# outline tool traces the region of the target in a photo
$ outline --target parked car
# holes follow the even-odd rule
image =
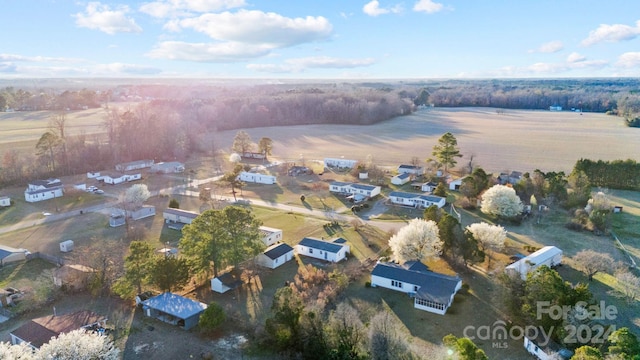
[[[95,194],[104,194],[104,191],[100,189],[95,189],[97,190],[93,191]]]

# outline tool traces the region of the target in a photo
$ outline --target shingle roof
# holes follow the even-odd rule
[[[106,320],[106,318],[91,311],[84,310],[69,314],[57,316],[49,316],[33,319],[11,333],[23,340],[38,348],[49,341],[52,337],[75,330],[79,329],[85,326],[94,324],[98,322]]]
[[[230,272],[226,273],[218,276],[217,279],[224,285],[229,288],[234,289],[239,286],[242,285],[242,280],[239,279]]]
[[[206,304],[168,292],[164,293],[143,301],[143,305],[182,319],[186,319],[203,311],[207,308]]]
[[[266,250],[263,255],[265,255],[271,259],[276,259],[285,254],[289,252],[293,251],[293,248],[287,244],[283,243]]]
[[[411,284],[418,285],[419,289],[416,294],[416,297],[423,299],[432,301],[443,304],[447,304],[453,294],[455,294],[457,285],[461,281],[459,277],[450,276],[433,272],[429,270],[422,264],[417,262],[415,263],[410,262],[403,265],[379,262],[372,271],[372,275],[378,276]]]
[[[325,241],[306,237],[300,241],[299,244],[300,245],[333,253],[338,253],[342,248],[342,246],[335,243]]]

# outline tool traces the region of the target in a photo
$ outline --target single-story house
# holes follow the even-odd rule
[[[262,235],[262,241],[267,247],[279,242],[283,240],[283,232],[281,229],[273,228],[265,226],[260,226],[259,229]]]
[[[324,161],[324,167],[328,168],[332,167],[339,168],[353,168],[357,164],[357,160],[353,160],[341,158],[325,158]]]
[[[524,346],[527,351],[538,359],[541,360],[557,360],[561,359],[568,360],[574,355],[573,351],[563,348],[552,340],[548,339],[544,339],[542,335],[539,333],[537,338],[531,338],[527,336],[523,336],[524,340]]]
[[[124,210],[118,209],[112,209],[109,220],[109,223],[110,227],[116,227],[121,226],[126,224],[126,213]]]
[[[149,217],[155,216],[156,212],[155,210],[155,206],[149,205],[144,205],[140,208],[135,210],[129,211],[125,211],[121,209],[115,208],[111,209],[111,213],[109,221],[109,225],[112,227],[116,227],[121,226],[126,224],[126,218],[130,218],[133,220],[138,220]]]
[[[426,192],[434,192],[438,185],[438,183],[429,181],[429,182],[422,183],[420,186],[421,191]]]
[[[543,265],[545,265],[552,268],[561,264],[563,251],[555,246],[546,246],[531,254],[509,265],[505,269],[505,271],[511,271],[520,275],[523,280],[526,279],[528,273]]]
[[[107,173],[102,175],[97,179],[104,181],[104,183],[114,185],[126,182],[128,182],[142,179],[141,178],[141,173]]]
[[[403,192],[398,191],[394,191],[389,193],[389,199],[393,204],[400,205],[409,206],[417,208],[427,208],[432,205],[435,205],[441,208],[446,205],[446,198],[441,197],[433,195],[422,194]]]
[[[401,173],[397,175],[392,177],[391,179],[391,183],[395,185],[403,185],[409,182],[411,178],[411,174],[409,173]]]
[[[96,179],[100,177],[101,176],[100,172],[93,172],[89,171],[91,172],[87,172],[87,178],[90,179]]]
[[[169,224],[169,228],[180,230],[185,224],[191,224],[192,222],[199,214],[195,212],[179,209],[172,208],[168,208],[163,211],[163,216],[165,223]]]
[[[46,180],[36,180],[29,183],[27,188],[24,193],[25,197],[25,201],[30,202],[36,202],[64,196],[63,195],[64,189],[63,183],[58,179],[51,178]]]
[[[259,152],[243,152],[241,155],[242,158],[249,159],[265,159],[266,157],[267,156],[263,153]]]
[[[329,184],[329,191],[342,194],[358,194],[366,196],[372,198],[380,194],[381,190],[380,186],[369,185],[365,184],[357,183],[342,182],[334,181]]]
[[[261,254],[257,256],[256,260],[259,265],[272,269],[276,268],[291,260],[294,254],[294,249],[286,243],[280,243],[272,246],[268,248]]]
[[[458,191],[460,188],[462,184],[462,178],[457,178],[459,179],[448,179],[447,181],[449,190]]]
[[[96,271],[92,268],[78,264],[68,264],[54,270],[53,276],[54,284],[59,287],[63,286],[70,290],[85,290],[91,275]]]
[[[425,174],[424,173],[424,168],[419,166],[402,164],[398,166],[397,170],[399,174],[407,173],[408,174],[417,176]]]
[[[175,162],[163,162],[155,163],[151,166],[150,170],[151,172],[168,174],[169,173],[181,173],[185,171],[185,167],[184,163],[173,161]]]
[[[207,308],[206,304],[168,292],[166,292],[150,298],[142,302],[143,310],[146,316],[154,318],[170,324],[179,326],[184,329],[188,330],[196,326],[202,313]]]
[[[552,105],[549,108],[550,111],[562,111],[563,109],[564,108],[560,105],[556,104]]]
[[[462,285],[462,280],[457,276],[451,276],[438,273],[429,270],[427,266],[418,261],[409,261],[402,265],[394,263],[382,262],[378,262],[372,271],[371,276],[371,287],[383,287],[389,289],[406,293],[414,298],[414,307],[418,309],[442,315],[444,315],[453,302],[454,296],[460,289]]]
[[[75,190],[86,191],[87,189],[86,183],[76,183],[78,184],[74,184],[73,187]]]
[[[270,184],[276,184],[276,177],[271,175],[249,172],[241,172],[238,176],[238,180],[249,183]]]
[[[52,315],[33,319],[18,328],[10,333],[11,343],[15,345],[25,343],[35,350],[51,340],[51,338],[79,329],[102,328],[106,325],[107,318],[87,310],[83,310],[74,313],[63,315]]]
[[[211,287],[213,291],[220,293],[224,293],[230,290],[234,290],[243,284],[242,280],[236,275],[232,272],[228,272],[218,276],[211,279]]]
[[[518,171],[513,171],[510,173],[500,173],[497,178],[498,182],[503,185],[510,184],[514,185],[515,184],[520,180],[522,179],[523,175],[523,173]]]
[[[11,205],[11,200],[9,196],[0,196],[0,207],[7,207]]]
[[[25,249],[20,249],[14,248],[0,244],[0,267],[10,263],[15,262],[26,260],[26,256],[30,253]]]
[[[144,160],[140,160],[123,163],[117,164],[115,167],[116,171],[123,172],[148,168],[152,167],[154,163],[154,160],[150,159],[146,159]]]
[[[315,258],[332,262],[338,262],[346,258],[346,254],[350,252],[350,246],[346,244],[344,238],[339,238],[332,241],[326,241],[313,238],[305,237],[294,247],[297,254]]]

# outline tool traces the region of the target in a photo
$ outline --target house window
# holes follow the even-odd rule
[[[418,298],[416,298],[415,301],[416,304],[419,305],[435,309],[441,310],[445,310],[445,305],[440,303],[424,299]]]
[[[274,261],[274,263],[278,264],[276,263],[278,263],[278,259],[277,257]]]
[[[309,253],[312,254],[313,253],[313,249],[311,248],[309,248]]]
[[[418,286],[414,285],[414,292],[417,292],[418,290]]]
[[[402,282],[397,281],[393,280],[391,282],[391,286],[394,287],[402,288],[403,285]]]
[[[322,255],[324,253],[321,251],[319,251],[320,255]]]

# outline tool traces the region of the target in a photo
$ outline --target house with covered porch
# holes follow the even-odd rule
[[[207,308],[206,304],[168,292],[166,292],[150,298],[142,302],[143,310],[145,315],[173,325],[177,325],[185,330],[189,330],[197,325],[201,314]]]
[[[344,182],[334,181],[329,184],[329,191],[340,194],[345,194],[361,195],[367,197],[372,198],[380,194],[381,190],[380,186],[371,185],[359,183]]]

